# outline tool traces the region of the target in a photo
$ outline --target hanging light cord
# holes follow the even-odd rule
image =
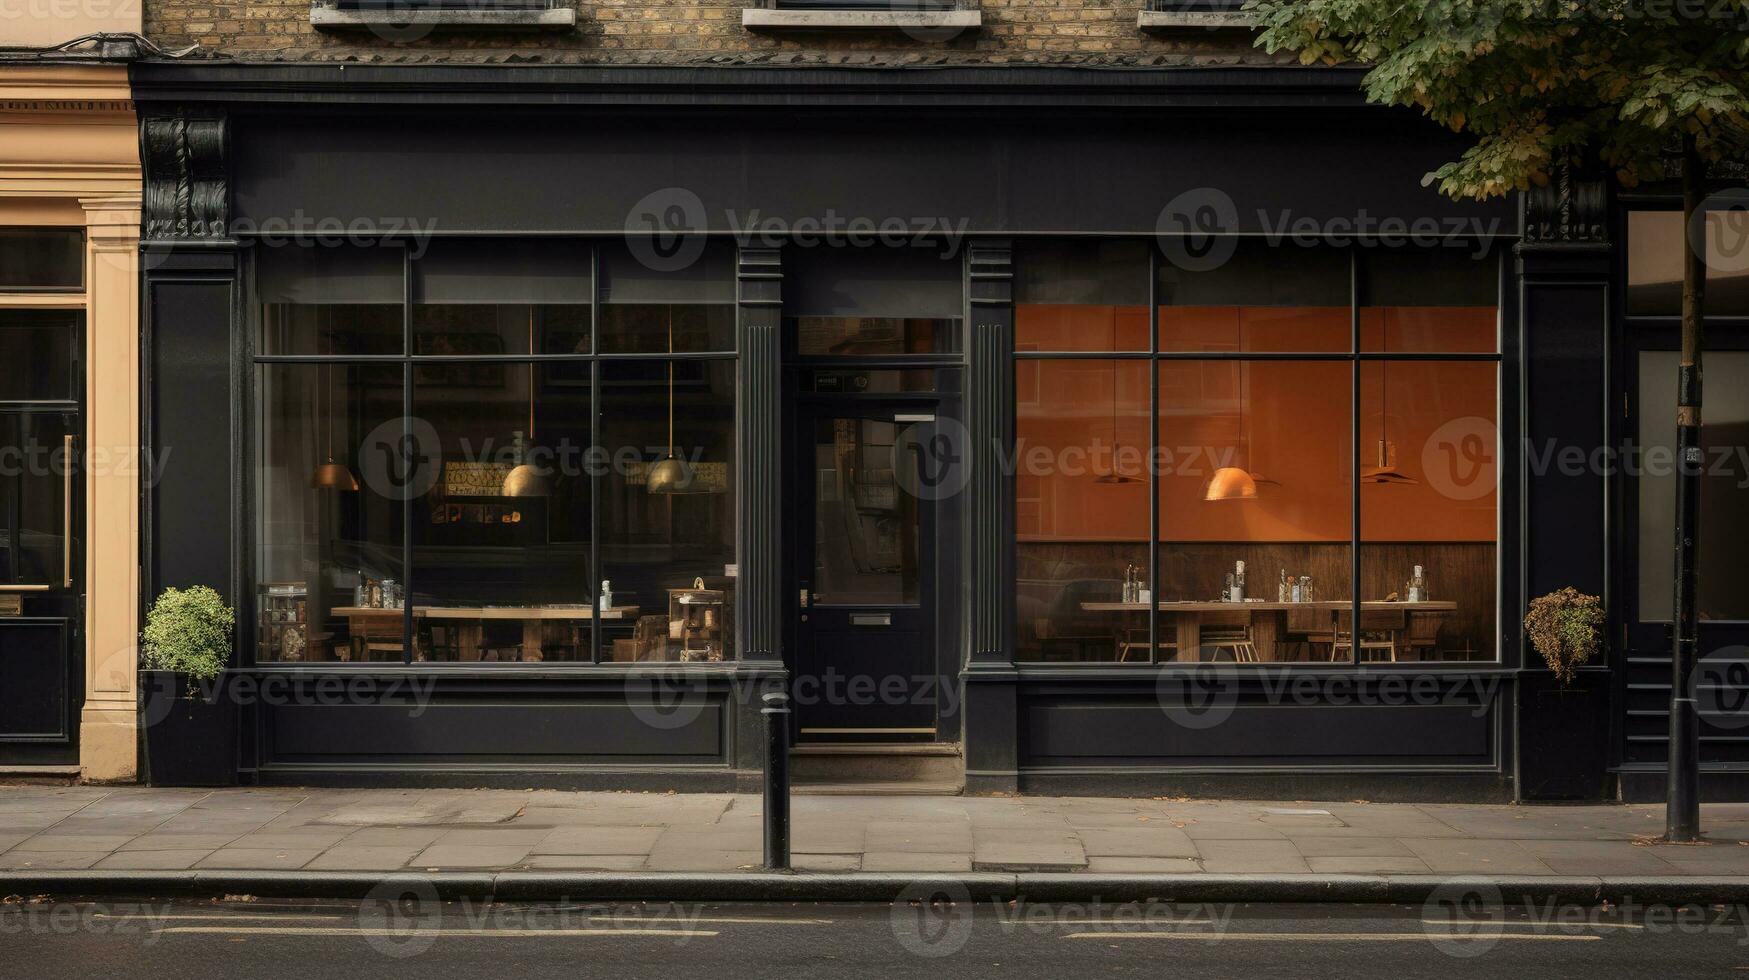
[[[529,384],[528,427],[527,448],[531,448],[534,441],[536,366],[535,362],[531,360],[529,364]],[[529,309],[528,324],[528,341],[531,357],[535,352],[535,311],[532,304]]]
[[[670,458],[675,456],[674,441],[675,396],[674,391],[674,363],[673,358],[674,350],[672,304],[667,307],[668,358],[667,367],[668,395],[668,446]]]

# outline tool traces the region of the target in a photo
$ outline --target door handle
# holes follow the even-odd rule
[[[880,614],[852,614],[850,618],[852,626],[863,627],[891,627],[891,613],[882,613]]]
[[[63,588],[73,588],[72,561],[73,498],[74,489],[73,472],[73,454],[74,436],[70,433],[64,435],[64,459],[63,464],[64,478],[63,519]]]

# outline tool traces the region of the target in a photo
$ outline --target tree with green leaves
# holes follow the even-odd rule
[[[1692,689],[1698,637],[1695,591],[1699,509],[1706,216],[1709,165],[1749,159],[1749,0],[1250,0],[1262,30],[1257,43],[1270,51],[1295,51],[1304,63],[1365,65],[1364,92],[1375,103],[1417,108],[1433,121],[1472,138],[1461,156],[1426,176],[1451,197],[1483,199],[1546,185],[1560,171],[1602,172],[1628,187],[1680,172],[1685,223],[1682,304],[1682,346],[1677,413],[1676,577],[1667,831],[1670,841],[1698,840],[1698,719]]]

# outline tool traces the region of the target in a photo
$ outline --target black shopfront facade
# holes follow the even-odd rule
[[[1621,475],[1551,469],[1516,446],[1607,447],[1620,433],[1624,204],[1579,181],[1509,203],[1452,204],[1420,183],[1457,145],[1410,115],[1364,106],[1352,72],[292,67],[143,64],[133,70],[147,164],[143,349],[148,447],[169,457],[144,499],[144,590],[210,583],[237,606],[240,782],[746,790],[760,779],[759,694],[787,685],[797,701],[796,741],[847,753],[927,744],[963,760],[965,791],[1467,800],[1607,797],[1638,762],[1627,692],[1656,651],[1614,643],[1577,692],[1547,692],[1518,627],[1526,599],[1568,584],[1613,600],[1624,586]]]

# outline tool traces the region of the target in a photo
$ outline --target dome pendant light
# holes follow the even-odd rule
[[[336,462],[333,457],[332,434],[332,366],[328,365],[324,388],[324,393],[327,409],[324,425],[327,439],[327,451],[326,462],[319,464],[313,472],[310,483],[311,488],[356,491],[360,489],[358,480],[347,465]]]
[[[508,497],[545,497],[551,494],[551,486],[547,473],[529,462],[527,457],[534,440],[536,365],[532,360],[528,367],[529,393],[528,398],[528,426],[526,440],[521,433],[517,433],[516,458],[520,461],[505,477],[501,490],[502,495]],[[529,354],[534,355],[534,307],[530,305],[528,324]]]
[[[671,303],[668,307],[668,352],[670,356],[667,365],[668,422],[666,455],[651,467],[646,478],[646,489],[649,493],[669,495],[695,492],[694,484],[695,475],[691,467],[675,453],[674,428],[675,412],[674,405],[673,316]]]
[[[1244,501],[1257,500],[1259,484],[1280,485],[1275,481],[1270,480],[1242,466],[1224,466],[1216,469],[1205,489],[1204,502]],[[1241,360],[1237,365],[1240,373],[1240,447],[1246,450],[1247,462],[1250,463],[1246,405],[1248,401],[1247,364]],[[1243,353],[1243,319],[1240,320],[1240,349]]]

